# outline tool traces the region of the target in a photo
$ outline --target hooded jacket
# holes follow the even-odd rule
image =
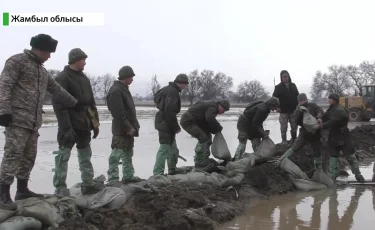
[[[299,92],[296,85],[292,82],[290,75],[286,70],[282,70],[280,74],[280,80],[281,82],[277,85],[275,87],[273,94],[273,96],[279,99],[281,113],[293,113],[295,110],[298,104],[297,96],[299,95]],[[286,84],[282,82],[282,74],[284,73],[288,73],[289,77],[289,87],[286,86]]]

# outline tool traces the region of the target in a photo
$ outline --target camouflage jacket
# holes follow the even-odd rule
[[[6,60],[5,65],[0,77],[0,115],[7,114],[12,114],[12,121],[11,125],[17,126],[32,130],[38,130],[42,124],[42,110],[46,91],[47,91],[54,95],[58,94],[65,99],[66,105],[72,107],[77,103],[76,99],[68,93],[48,75],[47,71],[41,63],[36,55],[29,50],[24,50],[24,52],[12,56]]]
[[[112,123],[112,134],[118,136],[125,136],[127,132],[131,130],[132,128],[138,131],[140,127],[139,123],[136,116],[136,111],[133,99],[128,86],[125,86],[121,81],[115,81],[113,85],[110,89],[107,95],[107,106],[109,111],[110,111],[113,118]]]

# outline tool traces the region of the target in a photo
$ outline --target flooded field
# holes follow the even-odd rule
[[[350,230],[368,229],[375,218],[374,203],[375,190],[358,186],[332,190],[328,190],[311,193],[291,193],[286,195],[273,197],[266,201],[251,203],[249,208],[245,214],[228,223],[224,224],[220,229],[277,229],[281,230],[298,229],[346,229]],[[31,175],[30,188],[38,192],[53,193],[54,189],[52,183],[54,163],[54,157],[53,152],[58,148],[56,139],[57,133],[56,119],[50,106],[45,106],[45,125],[41,128],[36,163]],[[154,119],[155,109],[148,107],[138,107],[137,111],[139,115],[140,129],[140,137],[136,138],[133,161],[136,175],[146,179],[151,176],[157,150],[159,146],[157,132],[154,128]],[[111,133],[111,117],[104,106],[99,108],[101,122],[100,133],[97,139],[92,140],[91,144],[93,152],[92,162],[95,170],[95,175],[106,174],[108,166],[108,157],[110,153]],[[224,128],[223,133],[233,156],[238,143],[236,125],[238,116],[244,110],[235,108],[230,110],[228,114],[217,116]],[[177,137],[177,143],[180,150],[180,155],[186,158],[187,162],[179,161],[177,166],[193,165],[194,148],[197,141],[183,130]],[[80,181],[80,174],[76,149],[74,148],[70,159],[67,183],[71,186]],[[264,125],[270,132],[271,139],[276,143],[281,142],[278,113],[271,113]],[[360,167],[367,180],[371,179],[372,173],[372,164]],[[4,146],[4,135],[0,135],[0,145]],[[252,152],[251,145],[248,141],[246,152]],[[350,128],[365,123],[350,123]],[[11,190],[13,196],[16,188],[14,183]],[[3,147],[0,148],[0,160],[3,154]],[[346,180],[355,180],[351,174]]]

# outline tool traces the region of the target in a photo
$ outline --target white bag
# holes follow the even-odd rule
[[[318,122],[316,118],[310,114],[306,107],[300,105],[298,109],[302,112],[303,112],[303,125],[307,131],[307,132],[314,133],[316,132],[316,129],[314,129],[314,126],[318,124]]]

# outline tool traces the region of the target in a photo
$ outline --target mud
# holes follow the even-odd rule
[[[159,189],[157,193],[151,194],[139,194],[129,199],[123,208],[114,210],[98,209],[94,211],[84,213],[82,218],[63,222],[58,229],[97,229],[101,230],[128,229],[137,229],[141,230],[162,229],[170,230],[175,229],[185,230],[196,229],[213,229],[223,223],[231,220],[242,213],[252,200],[265,199],[273,195],[294,191],[293,185],[289,180],[285,172],[269,163],[265,163],[257,165],[247,173],[242,185],[232,189],[216,187],[209,184],[185,185],[173,185]],[[357,151],[357,156],[360,161],[375,156],[375,125],[367,125],[352,129],[352,133],[354,146]],[[309,147],[305,147],[294,154],[291,158],[299,167],[311,177],[314,170],[312,151]],[[290,146],[285,146],[277,145],[278,156],[284,153]],[[343,160],[341,167],[344,168],[346,164]],[[238,191],[238,197],[235,195]]]

